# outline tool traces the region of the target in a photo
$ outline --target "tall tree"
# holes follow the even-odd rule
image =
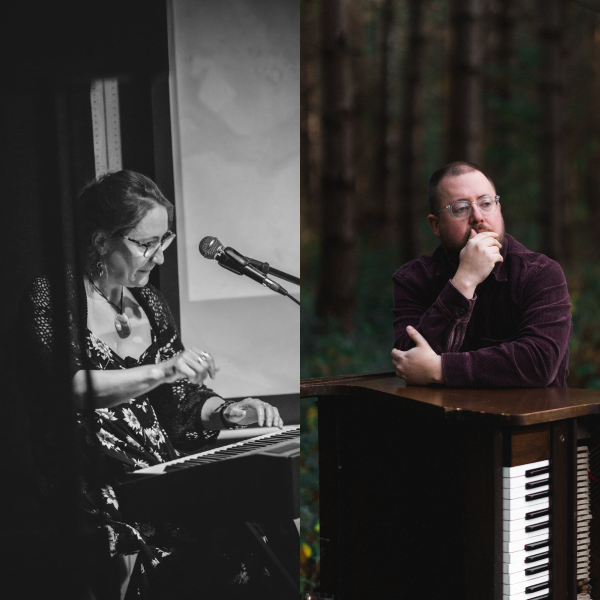
[[[352,70],[352,57],[348,21],[348,0],[329,0],[322,4],[322,18],[321,22],[323,110],[323,164],[321,193],[322,213],[320,272],[316,310],[320,316],[340,317],[346,330],[352,329],[357,277],[354,193],[355,175],[353,155],[353,114],[354,96]]]
[[[481,147],[481,69],[483,52],[482,43],[482,22],[483,0],[453,0],[452,9],[452,46],[450,72],[449,113],[446,148],[446,161],[463,160],[480,163]]]
[[[542,251],[555,260],[560,261],[564,259],[563,231],[564,227],[565,169],[564,92],[562,77],[562,42],[565,13],[565,5],[568,0],[538,0],[539,38],[541,53],[541,64],[539,90],[541,121],[541,204],[541,219],[543,235]]]
[[[600,105],[600,14],[593,14],[591,30],[591,79],[589,121],[589,135],[593,143],[588,171],[588,188],[586,196],[588,202],[587,206],[591,228],[591,238],[597,242],[590,245],[588,249],[597,254],[598,242],[600,238],[600,113],[598,109]]]
[[[406,57],[405,93],[400,141],[399,194],[399,205],[400,261],[405,262],[416,257],[418,253],[417,226],[417,208],[422,201],[424,196],[420,181],[420,172],[422,152],[423,116],[423,82],[425,39],[424,27],[426,10],[429,3],[428,0],[408,0],[409,21],[408,42]]]
[[[302,0],[301,5],[301,97],[301,114],[300,118],[301,148],[301,229],[302,241],[313,236],[319,228],[319,200],[320,190],[319,169],[320,155],[319,151],[320,143],[319,73],[319,29],[318,25],[319,11],[316,0]]]
[[[374,178],[374,200],[372,204],[373,227],[378,233],[377,238],[381,240],[389,240],[393,235],[393,225],[390,213],[391,189],[390,149],[391,133],[389,75],[390,65],[391,43],[390,38],[393,26],[396,0],[383,0],[380,10],[379,71],[379,88],[377,96],[379,102],[377,120]]]

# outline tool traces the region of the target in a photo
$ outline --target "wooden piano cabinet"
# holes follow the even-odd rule
[[[392,373],[385,373],[301,381],[301,397],[316,397],[319,414],[319,463],[321,538],[321,591],[338,600],[435,597],[450,600],[503,600],[503,469],[545,460],[550,460],[551,559],[550,598],[557,600],[575,600],[575,464],[577,437],[577,417],[600,414],[600,391],[555,388],[498,390],[473,390],[408,386]]]

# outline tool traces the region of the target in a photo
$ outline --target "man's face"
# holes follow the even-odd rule
[[[450,259],[454,264],[458,265],[460,252],[469,239],[471,228],[478,232],[491,231],[499,234],[498,241],[504,245],[504,223],[499,203],[496,211],[491,214],[482,213],[477,204],[472,204],[472,212],[469,218],[462,220],[458,220],[453,217],[449,209],[444,210],[436,215],[428,215],[428,221],[433,232],[440,240]],[[484,174],[478,171],[472,171],[456,176],[450,176],[443,178],[438,187],[440,200],[438,210],[459,200],[474,202],[483,196],[496,196],[496,191]]]

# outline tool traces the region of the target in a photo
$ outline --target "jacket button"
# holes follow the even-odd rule
[[[458,315],[461,316],[465,314],[466,313],[466,309],[462,308],[459,308],[458,311]]]

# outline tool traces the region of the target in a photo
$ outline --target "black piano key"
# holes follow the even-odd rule
[[[529,520],[551,514],[549,509],[542,509],[544,510],[533,511],[525,515],[525,520]]]
[[[550,478],[546,478],[548,479],[539,480],[534,482],[527,483],[525,487],[525,489],[532,489],[543,486],[549,484]]]
[[[524,550],[526,551],[531,551],[548,546],[549,546],[551,540],[547,539],[545,540],[544,540],[524,545]]]
[[[549,527],[550,521],[550,520],[532,525],[526,526],[525,528],[525,532],[532,532]]]
[[[534,575],[545,571],[549,571],[550,567],[548,563],[545,564],[534,567],[533,567],[526,569],[525,570],[525,574],[528,575]]]
[[[525,588],[525,592],[526,594],[531,593],[545,589],[550,587],[550,586],[549,582],[545,582],[538,584]],[[531,599],[534,600],[536,599]]]
[[[543,559],[551,557],[549,552],[545,552],[534,555],[528,556],[524,561],[525,563],[529,563],[536,562]]]
[[[543,491],[531,494],[525,496],[525,500],[527,501],[531,501],[536,500],[542,498],[548,497],[550,496],[548,489],[547,491]]]
[[[525,477],[532,477],[550,472],[550,470],[549,466],[544,466],[546,467],[542,467],[526,471],[525,473]]]
[[[550,600],[551,597],[549,593],[547,593],[542,595],[533,597],[526,600]]]

